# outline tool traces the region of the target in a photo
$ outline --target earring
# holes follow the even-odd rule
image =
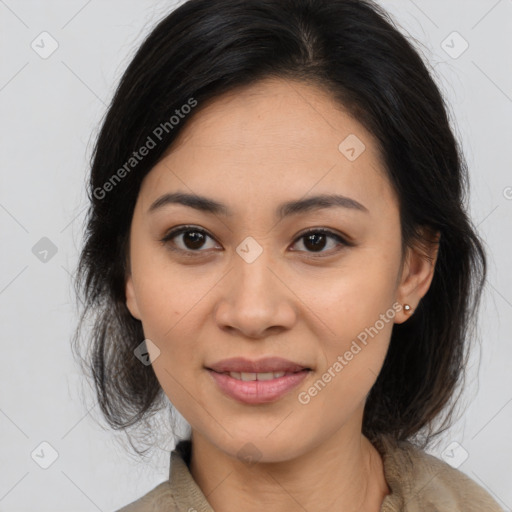
[[[406,312],[407,313],[411,313],[412,311],[412,309],[410,305],[408,304],[404,304],[404,309]]]

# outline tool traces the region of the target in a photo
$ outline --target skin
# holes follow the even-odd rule
[[[408,248],[402,255],[398,200],[386,176],[374,137],[317,86],[283,79],[266,79],[199,106],[173,146],[144,179],[134,211],[130,234],[130,272],[126,281],[126,304],[133,316],[142,321],[145,336],[155,344],[149,349],[154,371],[166,395],[191,426],[193,446],[191,473],[216,512],[293,511],[303,508],[309,512],[329,510],[377,512],[389,491],[380,455],[361,431],[365,400],[378,375],[388,349],[393,323],[404,323],[411,314],[400,310],[308,404],[299,403],[298,392],[307,391],[350,347],[353,340],[396,303],[416,306],[431,285],[436,257],[436,246]],[[205,366],[235,355],[253,359],[277,355],[313,369],[300,386],[273,403],[247,405],[227,397],[216,386]],[[283,202],[323,193],[343,194],[365,205],[367,212],[338,207],[320,209],[277,220],[274,209]],[[164,193],[179,191],[204,195],[223,203],[235,213],[230,217],[202,212],[183,205],[166,205],[149,214],[149,206]],[[309,228],[327,228],[354,242],[351,247],[328,237],[318,250],[299,235]],[[187,223],[209,232],[202,245],[181,234],[163,245],[160,241],[170,229]],[[352,162],[337,147],[350,134],[355,134],[367,148]],[[254,237],[263,252],[250,264],[235,251],[247,236]],[[243,448],[254,452],[255,463],[246,463],[236,455]],[[195,251],[195,258],[184,255]]]

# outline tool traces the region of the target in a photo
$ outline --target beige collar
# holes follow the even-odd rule
[[[471,511],[502,512],[502,510],[486,491],[477,485],[461,472],[454,469],[444,462],[426,453],[409,442],[396,442],[388,437],[382,437],[372,443],[382,456],[385,478],[391,491],[383,500],[380,512],[407,512],[428,511],[445,512],[462,511],[467,512]],[[191,440],[181,440],[171,454],[171,464],[169,478],[162,497],[164,499],[172,498],[179,512],[189,512],[194,509],[198,512],[214,512],[203,493],[193,478],[189,470]]]

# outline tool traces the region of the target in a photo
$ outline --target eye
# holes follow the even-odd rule
[[[200,228],[193,226],[182,226],[168,232],[160,241],[165,245],[168,245],[170,249],[190,254],[194,252],[203,252],[198,250],[204,247],[205,242],[208,238],[213,239],[207,232]],[[178,239],[178,243],[174,242],[174,239]],[[206,247],[207,250],[212,247]]]
[[[351,246],[352,244],[348,242],[341,236],[324,228],[317,228],[315,229],[311,229],[299,236],[298,241],[302,241],[303,246],[306,247],[306,252],[313,253],[320,253],[322,254],[328,252],[329,254],[335,252],[341,248],[338,246]],[[329,238],[331,241],[331,248],[335,249],[332,251],[326,251],[322,250],[328,245]]]

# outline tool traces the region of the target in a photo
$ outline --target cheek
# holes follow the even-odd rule
[[[176,273],[165,270],[153,260],[142,258],[135,258],[132,264],[132,271],[135,297],[140,315],[145,338],[149,339],[155,344],[159,351],[159,365],[163,360],[172,362],[183,353],[183,347],[178,346],[183,338],[183,328],[185,324],[183,320],[187,318],[186,314],[193,306],[188,304],[194,299],[188,296],[186,287],[182,289],[180,278]]]
[[[323,323],[329,327],[329,335],[320,337],[323,341],[322,373],[329,369],[341,378],[333,379],[339,383],[333,387],[353,387],[355,383],[360,383],[361,390],[371,385],[380,371],[386,354],[394,323],[395,311],[393,307],[395,287],[395,274],[398,262],[388,255],[381,257],[382,251],[369,250],[361,252],[336,276],[321,290],[316,288],[316,297],[311,296],[310,300]],[[339,364],[333,369],[336,362],[340,363],[344,367],[340,370]]]
[[[191,394],[195,395],[197,372],[201,366],[201,351],[198,345],[197,324],[194,320],[196,313],[194,296],[188,296],[186,290],[180,292],[175,279],[172,286],[167,286],[167,281],[160,278],[154,280],[148,279],[140,289],[140,299],[142,303],[141,312],[142,323],[145,337],[150,339],[156,346],[157,357],[153,357],[150,352],[153,369],[160,385],[171,402],[181,411],[189,411]]]
[[[178,266],[171,264],[171,259],[166,251],[150,240],[142,237],[138,244],[134,244],[136,249],[132,253],[132,259],[131,266],[133,278],[135,295],[140,312],[146,335],[153,334],[161,334],[172,328],[191,306],[188,305],[194,299],[194,287],[190,280],[187,280]]]
[[[385,307],[369,310],[363,306],[347,307],[346,311],[352,311],[352,315],[345,313],[331,316],[327,320],[337,334],[337,338],[322,342],[322,363],[317,369],[315,380],[303,391],[312,399],[313,407],[318,413],[327,418],[332,418],[332,423],[336,424],[340,421],[339,414],[349,413],[364,403],[382,368],[389,345],[393,325],[394,311],[392,307]],[[339,408],[333,408],[333,404],[339,404]]]
[[[354,255],[339,272],[335,272],[326,279],[319,281],[311,291],[308,300],[313,304],[327,325],[332,326],[332,330],[341,335],[355,335],[357,330],[373,325],[380,315],[392,306],[395,293],[395,285],[398,262],[388,257],[377,257],[370,249]]]

